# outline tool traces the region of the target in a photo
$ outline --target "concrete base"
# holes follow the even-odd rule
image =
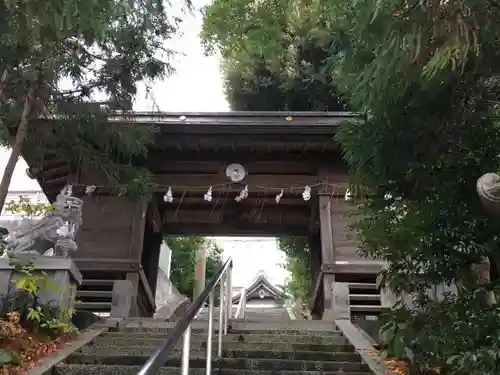
[[[131,282],[128,280],[115,280],[113,285],[112,296],[112,306],[110,316],[112,318],[124,319],[128,318],[132,315],[134,299],[133,296],[136,293]]]
[[[331,308],[331,313],[333,316],[333,320],[350,320],[350,311],[349,288],[349,283],[341,282],[334,282],[332,288],[333,302]]]
[[[48,304],[61,310],[73,309],[75,304],[76,290],[78,286],[82,283],[82,276],[71,258],[65,257],[29,255],[22,255],[20,256],[0,259],[0,294],[6,294],[13,291],[14,286],[12,280],[23,277],[25,273],[19,272],[19,268],[23,266],[33,266],[35,270],[32,272],[39,275],[43,272],[48,282],[48,287],[36,293],[40,303],[44,305]]]

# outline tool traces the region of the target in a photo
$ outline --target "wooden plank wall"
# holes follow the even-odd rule
[[[84,196],[83,213],[83,223],[77,236],[78,252],[74,257],[77,261],[81,260],[87,262],[95,261],[97,268],[104,262],[111,262],[115,261],[127,263],[140,263],[144,230],[145,210],[143,202],[129,200],[123,197],[103,196]]]
[[[333,242],[336,262],[341,261],[369,262],[370,260],[361,256],[357,252],[357,243],[354,232],[349,230],[347,226],[356,221],[355,218],[346,217],[345,213],[352,209],[352,206],[342,198],[332,198],[331,203],[331,213],[332,221],[331,219],[333,234]]]

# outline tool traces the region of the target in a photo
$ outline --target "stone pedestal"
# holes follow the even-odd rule
[[[350,320],[351,316],[350,312],[349,289],[349,283],[341,282],[334,282],[332,285],[332,291],[333,299],[332,308],[333,320]]]
[[[128,280],[115,280],[113,286],[112,295],[112,299],[111,318],[125,319],[130,317],[133,312],[133,307],[134,299],[133,297],[136,292],[133,287],[132,283]]]
[[[73,261],[68,257],[46,256],[21,255],[16,257],[0,259],[0,294],[6,294],[14,291],[12,281],[26,275],[18,270],[21,266],[30,266],[34,267],[33,274],[43,274],[44,278],[48,281],[48,287],[36,293],[40,303],[44,305],[49,304],[55,308],[63,310],[73,309],[75,304],[76,290],[78,286],[82,283],[82,276]]]

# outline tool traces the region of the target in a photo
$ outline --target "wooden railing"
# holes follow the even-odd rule
[[[323,268],[317,277],[314,285],[313,296],[310,302],[310,309],[313,316],[322,314],[325,308],[330,308],[334,310],[343,308],[339,306],[334,305],[342,304],[344,299],[348,304],[349,314],[355,316],[369,316],[378,315],[382,308],[380,294],[375,283],[367,282],[334,282],[333,287],[333,291],[334,297],[332,302],[333,306],[324,306],[324,276],[330,274],[338,275],[347,274],[362,274],[359,270],[364,270],[367,274],[371,274],[375,275],[380,269],[380,264],[377,263],[373,264],[365,263],[367,264],[341,265],[335,265]],[[341,292],[345,283],[347,292]],[[343,293],[347,295],[341,296],[337,293]]]

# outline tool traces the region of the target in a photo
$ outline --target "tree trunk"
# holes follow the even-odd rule
[[[484,256],[481,260],[481,263],[473,264],[471,268],[472,273],[476,283],[483,286],[489,284],[491,280],[490,277],[490,261],[488,257]],[[495,295],[493,291],[487,291],[485,297],[486,306],[491,307],[496,304],[496,300]]]
[[[0,79],[0,104],[1,106],[3,102],[4,90],[8,76],[8,72],[6,68],[2,70],[4,71],[3,72],[2,75]],[[0,121],[0,125],[3,125],[1,121],[1,118]]]
[[[3,174],[0,184],[0,213],[3,209],[8,191],[15,168],[22,151],[27,132],[28,118],[31,111],[33,100],[33,88],[30,88],[25,100],[23,110],[16,134],[14,142],[12,146],[11,153]]]

